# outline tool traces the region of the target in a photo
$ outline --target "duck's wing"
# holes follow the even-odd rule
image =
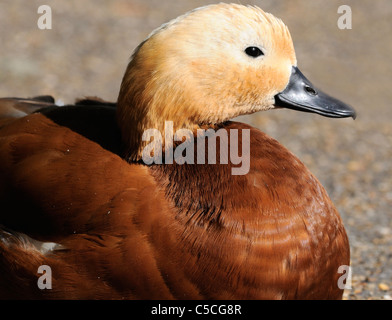
[[[23,117],[35,112],[40,109],[48,107],[54,106],[55,101],[52,96],[44,95],[46,96],[39,96],[31,98],[16,98],[12,97],[6,98],[0,98],[0,127],[5,124],[10,122],[15,119]]]
[[[118,150],[120,143],[116,140],[114,116],[115,106],[96,103],[80,103],[74,106],[58,107],[53,105],[23,117],[8,118],[10,122],[0,127],[0,298],[6,298],[111,298],[134,297],[135,289],[142,297],[170,297],[165,285],[161,275],[157,272],[150,246],[139,226],[134,221],[139,213],[158,212],[162,209],[154,181],[144,166],[128,163],[111,150]],[[53,281],[51,290],[40,289],[37,285],[38,270],[41,265],[51,266]],[[158,288],[142,295],[144,285],[140,280],[140,264]],[[16,107],[21,100],[15,99],[13,103]],[[36,106],[39,110],[44,103],[38,102]]]

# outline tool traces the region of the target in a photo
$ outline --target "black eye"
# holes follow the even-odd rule
[[[257,47],[249,47],[245,49],[245,53],[250,56],[255,58],[259,56],[264,55],[264,53]]]

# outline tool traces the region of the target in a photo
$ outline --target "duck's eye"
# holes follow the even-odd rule
[[[250,56],[254,58],[258,57],[262,55],[264,55],[264,53],[257,47],[252,47],[254,46],[250,47],[249,47],[245,49],[245,53]]]

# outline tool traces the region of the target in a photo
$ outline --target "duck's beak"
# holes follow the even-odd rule
[[[356,112],[352,107],[330,96],[315,88],[311,82],[305,77],[297,67],[292,67],[292,73],[287,86],[285,90],[275,96],[275,106],[302,111],[316,113],[328,117],[339,118],[352,117],[354,120],[356,117]]]

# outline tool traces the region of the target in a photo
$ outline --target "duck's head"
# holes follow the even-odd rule
[[[314,88],[298,69],[294,48],[289,31],[282,21],[256,7],[222,3],[196,9],[162,26],[151,33],[136,49],[124,75],[118,100],[118,120],[131,160],[140,160],[144,145],[141,137],[145,129],[158,129],[164,138],[164,129],[165,121],[173,121],[175,131],[182,128],[194,130],[200,127],[213,126],[240,115],[281,107],[316,113],[331,117],[356,117],[352,108]]]

